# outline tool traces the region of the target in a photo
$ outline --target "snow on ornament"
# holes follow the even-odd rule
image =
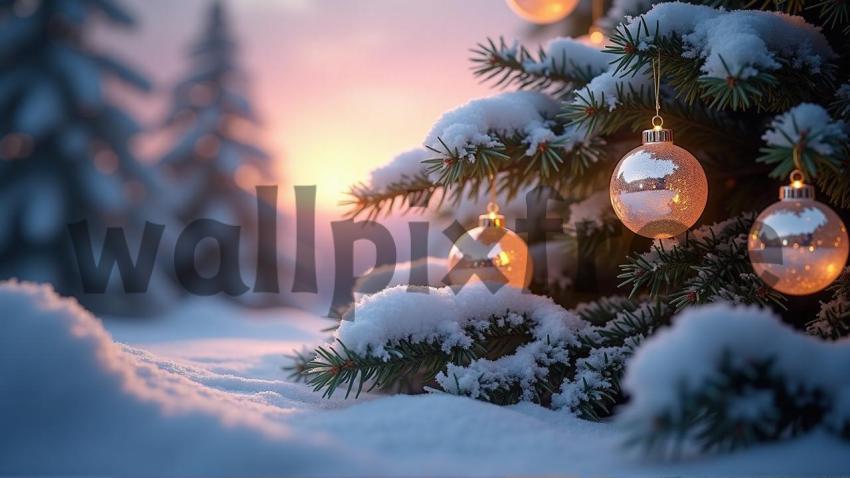
[[[756,218],[748,239],[748,253],[755,273],[767,284],[778,291],[790,295],[807,295],[823,290],[841,274],[848,257],[848,236],[845,226],[837,214],[826,205],[815,200],[814,188],[804,183],[804,176],[798,169],[791,173],[791,184],[781,187],[779,193],[780,201],[767,208]]]
[[[521,237],[511,230],[505,227],[505,217],[499,213],[499,206],[492,201],[487,205],[488,213],[479,216],[479,226],[468,231],[458,238],[451,249],[448,258],[448,272],[445,282],[450,285],[462,286],[470,282],[478,281],[497,286],[506,285],[520,289],[526,288],[531,282],[533,267],[527,244]]]
[[[652,119],[653,128],[642,132],[642,145],[628,152],[615,167],[610,183],[609,192],[612,205],[617,217],[633,232],[646,237],[658,239],[670,238],[684,232],[694,224],[701,215],[707,202],[708,190],[707,178],[698,160],[688,151],[674,144],[671,130],[663,128],[663,120],[660,115],[660,59],[653,62],[653,77],[655,85],[656,114]]]
[[[507,0],[507,3],[511,10],[523,19],[536,24],[547,24],[554,23],[563,19],[575,10],[579,3],[579,0]]]

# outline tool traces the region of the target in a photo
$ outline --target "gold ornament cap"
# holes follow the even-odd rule
[[[643,130],[642,135],[642,140],[643,144],[651,143],[666,142],[673,142],[673,137],[672,130],[664,128],[658,127],[654,127],[653,129]]]
[[[782,186],[779,189],[779,196],[780,200],[788,200],[811,199],[815,199],[815,190],[813,186],[804,183],[804,176],[802,172],[798,170],[795,170],[790,174],[791,184]]]
[[[478,223],[480,227],[493,227],[504,228],[505,216],[499,213],[499,207],[494,201],[487,204],[487,213],[479,216],[479,221]]]

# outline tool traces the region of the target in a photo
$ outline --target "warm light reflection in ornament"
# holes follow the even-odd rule
[[[593,31],[589,34],[589,38],[592,44],[601,45],[603,44],[605,40],[605,36],[603,32],[596,30],[598,31]]]
[[[653,238],[669,238],[684,232],[696,222],[702,213],[707,201],[708,187],[706,176],[701,166],[694,156],[684,149],[673,144],[672,140],[649,141],[627,153],[615,168],[610,185],[610,195],[613,208],[620,220],[632,231],[643,236]],[[657,126],[644,132],[644,138],[671,138],[670,131]]]
[[[488,282],[507,285],[517,288],[527,288],[531,281],[533,268],[527,245],[524,240],[514,232],[504,227],[504,216],[492,210],[479,217],[479,226],[470,230],[453,245],[448,258],[448,280],[450,284],[460,286],[472,282]]]
[[[556,22],[561,20],[570,14],[579,5],[579,0],[507,0],[508,6],[520,17],[530,22],[541,24],[547,24]]]
[[[837,278],[846,262],[848,255],[848,238],[845,226],[836,213],[826,205],[814,200],[814,189],[801,179],[793,179],[791,184],[780,189],[780,201],[765,209],[757,218],[752,228],[748,243],[749,256],[755,273],[770,286],[783,293],[791,295],[807,295],[823,290]]]

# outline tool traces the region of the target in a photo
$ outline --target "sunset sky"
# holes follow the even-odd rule
[[[492,89],[479,84],[469,71],[469,49],[487,37],[503,35],[510,38],[524,34],[526,27],[501,0],[436,0],[403,2],[396,0],[233,0],[226,2],[242,51],[242,65],[251,78],[251,97],[264,122],[257,140],[274,156],[282,185],[318,184],[320,206],[330,213],[350,183],[367,178],[369,170],[391,159],[397,153],[418,145],[441,113],[474,98],[494,93]],[[158,85],[151,97],[126,100],[147,124],[154,126],[164,112],[170,86],[186,72],[185,50],[201,28],[208,0],[124,0],[140,21],[135,31],[97,31],[99,43],[144,71]],[[153,158],[163,142],[150,137],[142,139],[142,154]],[[283,198],[291,197],[291,188]]]

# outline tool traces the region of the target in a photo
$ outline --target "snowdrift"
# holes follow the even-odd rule
[[[650,463],[622,452],[623,430],[609,423],[594,423],[577,419],[568,412],[550,410],[525,402],[507,408],[447,394],[375,398],[348,401],[322,400],[302,385],[248,376],[226,375],[114,343],[99,321],[72,300],[58,297],[49,287],[9,282],[0,284],[0,307],[3,311],[0,348],[0,475],[278,476],[492,476],[508,474],[668,476],[845,475],[850,468],[849,446],[832,435],[816,432],[802,438],[729,455],[671,464]],[[667,367],[653,366],[664,378],[652,378],[662,387],[688,366],[667,354],[683,329],[677,325],[646,352],[667,362]],[[733,321],[749,322],[737,314],[717,323],[731,331]],[[711,357],[700,353],[693,358],[709,363]],[[761,324],[753,326],[784,330],[781,326]],[[836,356],[822,356],[831,364]],[[789,345],[778,340],[776,347]]]
[[[8,282],[0,285],[0,307],[3,311],[3,332],[0,336],[0,421],[3,431],[0,440],[0,475],[177,475],[316,474],[327,474],[331,465],[335,475],[347,469],[356,474],[357,470],[340,449],[334,449],[334,462],[326,460],[330,445],[310,436],[296,435],[293,430],[267,418],[275,409],[208,388],[134,358],[113,342],[98,320],[71,299],[60,298],[47,286]]]

